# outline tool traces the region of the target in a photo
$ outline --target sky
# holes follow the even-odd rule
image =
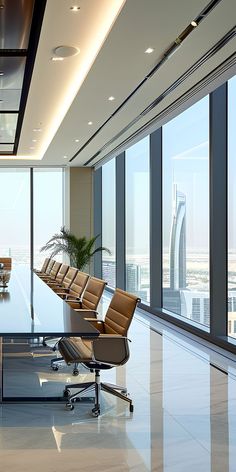
[[[0,246],[29,246],[30,230],[30,173],[29,169],[0,169],[0,186],[2,198],[0,200],[0,213],[1,219]],[[62,173],[61,169],[54,170],[50,171],[34,170],[34,217],[35,225],[34,229],[35,239],[35,245],[43,245],[54,233],[59,231],[62,224]]]

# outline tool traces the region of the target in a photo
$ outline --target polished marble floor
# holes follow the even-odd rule
[[[128,406],[120,400],[102,393],[102,415],[97,419],[91,416],[92,402],[81,402],[76,404],[74,411],[70,412],[65,410],[63,402],[53,403],[21,404],[2,404],[0,420],[0,458],[1,470],[11,472],[37,472],[112,471],[200,472],[236,472],[236,359],[231,355],[208,345],[182,333],[166,323],[152,320],[138,312],[129,330],[131,357],[125,366],[102,373],[102,379],[127,385],[134,402],[134,413],[130,415]],[[74,382],[75,378],[71,375],[71,368],[65,366],[58,372],[52,372],[49,367],[51,353],[37,348],[28,349],[14,346],[6,355],[5,395],[26,395],[30,389],[30,394],[45,396],[60,394],[65,383]],[[80,376],[83,380],[92,375],[82,371]],[[19,359],[18,350],[24,351],[24,356]],[[103,309],[109,301],[105,297]]]

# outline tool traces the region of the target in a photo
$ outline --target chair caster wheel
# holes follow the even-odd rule
[[[57,347],[54,346],[52,349],[55,353],[56,349],[57,351]]]
[[[95,408],[92,409],[92,414],[94,417],[98,417],[100,414],[100,409],[95,407]]]
[[[43,341],[42,344],[45,348],[47,345],[45,341]]]
[[[79,374],[79,370],[78,369],[74,369],[73,372],[73,376],[78,376]]]
[[[74,409],[74,405],[70,403],[67,403],[66,406],[66,410],[71,411]]]
[[[63,396],[64,398],[68,398],[70,394],[69,390],[65,389],[63,392]]]
[[[129,409],[132,414],[134,410],[134,408],[133,403],[132,405],[131,403]]]
[[[53,371],[58,371],[59,370],[58,366],[55,366],[53,365],[51,366]]]
[[[121,391],[121,394],[128,396],[128,394],[126,389],[125,389]]]

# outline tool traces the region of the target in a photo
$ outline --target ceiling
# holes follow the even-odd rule
[[[208,1],[200,0],[190,1],[154,0],[85,0],[76,1],[60,0],[35,1],[31,0],[0,0],[0,21],[5,27],[1,29],[0,70],[4,68],[4,76],[0,77],[0,119],[0,166],[32,165],[37,166],[71,166],[94,165],[101,159],[119,149],[126,140],[151,120],[164,123],[163,112],[217,67],[235,54],[235,0]],[[55,47],[68,46],[75,48],[76,55],[62,58],[56,54]],[[227,73],[232,76],[236,71],[234,65]],[[13,5],[18,4],[18,14],[14,15]],[[196,18],[198,26],[194,27],[189,24]],[[144,53],[148,48],[153,48],[153,53]],[[73,11],[72,6],[77,6],[78,10]],[[209,4],[209,11],[204,10]],[[211,54],[205,55],[212,48]]]

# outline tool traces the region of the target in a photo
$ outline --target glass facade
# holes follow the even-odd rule
[[[102,278],[107,281],[108,285],[114,288],[116,285],[116,218],[116,202],[115,167],[115,158],[102,167],[102,246],[108,248],[111,254],[104,251],[102,253]]]
[[[30,260],[30,173],[29,169],[18,169],[2,168],[0,171],[0,185],[2,198],[0,204],[1,231],[0,236],[0,253],[1,257],[12,257],[13,266],[21,264],[29,264]]]
[[[228,216],[228,291],[228,335],[232,337],[236,338],[236,221],[235,217],[236,211],[236,189],[235,185],[236,165],[235,157],[236,151],[236,75],[228,83]]]
[[[126,150],[126,167],[125,171],[126,187],[126,194],[125,198],[126,204],[126,291],[137,294],[146,302],[150,302],[150,261],[149,254],[150,250],[149,241],[149,173],[149,136]]]
[[[30,236],[32,224],[34,239],[34,267],[40,267],[47,254],[45,253],[40,253],[40,249],[54,233],[58,232],[63,224],[63,169],[33,169],[33,206],[34,222],[31,221],[31,188],[30,169],[18,168],[20,169],[6,168],[0,169],[0,186],[3,197],[0,204],[0,217],[3,224],[1,224],[0,245],[0,257],[12,257],[13,266],[23,264],[29,265],[31,260]],[[60,255],[56,258],[60,261]]]
[[[58,233],[63,225],[63,170],[59,168],[55,169],[34,169],[33,176],[34,174],[34,267],[41,267],[43,260],[49,255],[45,252],[40,252],[40,248],[56,233]],[[58,262],[62,256],[58,254],[57,258]]]
[[[194,321],[209,326],[210,313],[209,308],[209,99],[206,97],[166,124],[163,128],[163,308]]]

